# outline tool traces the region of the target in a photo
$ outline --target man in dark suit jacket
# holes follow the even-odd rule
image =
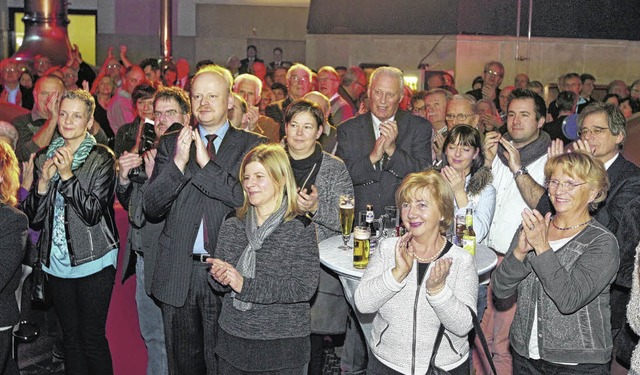
[[[615,280],[611,287],[611,321],[614,344],[614,358],[628,369],[631,353],[638,339],[627,323],[626,309],[630,296],[635,255],[635,249],[640,240],[640,226],[638,220],[640,216],[640,168],[627,160],[620,153],[620,148],[626,136],[625,119],[622,113],[613,105],[599,102],[587,106],[580,114],[578,120],[578,129],[581,139],[577,141],[575,147],[587,151],[591,151],[596,159],[603,163],[607,171],[610,185],[606,199],[597,209],[593,217],[608,228],[617,238],[620,249],[620,266]],[[543,213],[553,210],[547,195],[543,195],[537,209]]]
[[[191,90],[192,112],[198,124],[195,128],[185,127],[179,132],[166,135],[159,144],[153,173],[143,199],[146,216],[154,220],[165,219],[165,224],[159,239],[158,252],[151,292],[160,301],[164,322],[170,374],[214,374],[216,370],[214,351],[217,337],[217,319],[221,304],[218,296],[213,293],[208,284],[208,264],[204,261],[215,254],[218,230],[226,215],[244,202],[243,190],[238,177],[241,160],[249,150],[266,139],[256,134],[233,128],[227,118],[227,111],[233,104],[231,93],[232,78],[230,72],[218,66],[210,66],[199,71],[193,80]]]
[[[247,73],[253,73],[253,62],[264,62],[257,57],[257,47],[253,45],[249,45],[247,48],[247,57],[241,60],[241,64],[238,70],[240,74]]]
[[[356,212],[364,210],[367,204],[373,204],[376,217],[383,214],[385,206],[395,206],[394,192],[407,174],[420,171],[431,165],[431,124],[425,119],[397,108],[402,97],[404,83],[402,73],[398,68],[384,67],[377,69],[372,73],[369,86],[370,112],[364,114],[343,122],[338,128],[338,143],[336,155],[344,160],[354,185]],[[366,348],[362,334],[355,319],[351,315],[344,346],[352,349],[347,353],[343,353],[341,367],[348,373],[359,373],[367,368]]]

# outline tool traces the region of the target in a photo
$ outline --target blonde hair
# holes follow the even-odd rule
[[[433,202],[438,209],[443,219],[440,222],[440,234],[445,234],[453,222],[454,214],[454,194],[451,188],[438,171],[432,169],[424,171],[410,174],[405,177],[396,192],[395,196],[396,206],[401,207],[403,203],[407,203],[418,199],[423,189],[428,189],[433,198]]]
[[[2,178],[2,182],[0,184],[0,202],[13,206],[17,206],[17,193],[20,186],[19,177],[20,171],[18,162],[15,153],[9,144],[4,141],[0,141],[0,170]]]
[[[583,180],[588,184],[590,188],[596,190],[597,194],[594,200],[589,205],[589,209],[592,211],[596,209],[599,203],[603,202],[606,198],[610,185],[607,173],[602,162],[598,161],[591,155],[579,150],[568,153],[558,155],[549,159],[545,165],[544,171],[545,179],[549,180],[554,171],[559,168],[562,173]]]
[[[285,221],[289,221],[299,214],[296,185],[292,169],[287,155],[283,147],[278,144],[262,144],[255,147],[247,153],[242,162],[239,174],[239,180],[243,181],[245,171],[246,167],[249,163],[256,162],[260,163],[265,169],[269,177],[276,187],[276,192],[280,195],[278,205],[280,208],[283,198],[286,198],[288,206],[284,218]],[[246,192],[243,188],[244,200],[243,205],[236,210],[236,215],[239,219],[243,219],[251,206]]]

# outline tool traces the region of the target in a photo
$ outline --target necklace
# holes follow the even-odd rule
[[[590,218],[589,220],[583,223],[568,227],[558,227],[552,218],[551,223],[556,229],[564,231],[578,228],[585,225],[589,224],[593,219],[594,218]]]
[[[416,255],[415,252],[409,252],[410,255],[417,260],[422,263],[430,263],[436,259],[438,258],[445,248],[447,244],[447,242],[445,238],[442,246],[438,252],[434,255],[428,258],[422,258]]]

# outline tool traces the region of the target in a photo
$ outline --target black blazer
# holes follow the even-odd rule
[[[402,110],[398,110],[395,117],[398,127],[398,132],[395,154],[382,166],[382,170],[374,168],[369,159],[369,155],[375,144],[372,115],[368,112],[346,121],[338,127],[338,143],[336,155],[344,160],[354,185],[356,212],[365,210],[366,204],[373,204],[376,216],[383,214],[385,206],[395,206],[395,192],[404,177],[409,174],[423,170],[431,165],[431,141],[432,127],[429,121]]]
[[[17,209],[0,202],[0,327],[12,326],[18,323],[19,319],[19,311],[16,299],[15,292],[18,287],[21,276],[21,265],[25,252],[25,248],[27,236],[28,222],[27,216]]]
[[[154,275],[151,287],[152,294],[160,301],[181,308],[185,303],[191,274],[193,247],[201,221],[204,216],[210,244],[205,244],[210,255],[214,255],[219,228],[226,215],[244,202],[243,189],[238,178],[241,160],[252,148],[261,143],[265,143],[267,139],[255,133],[237,129],[230,126],[217,153],[215,161],[210,161],[202,170],[197,164],[195,154],[195,145],[192,145],[189,161],[183,174],[173,161],[178,133],[169,134],[161,139],[155,161],[155,168],[143,197],[143,207],[147,218],[153,221],[166,220],[158,241],[157,254]]]

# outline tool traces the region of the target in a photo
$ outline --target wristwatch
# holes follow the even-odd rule
[[[529,174],[526,168],[527,167],[521,166],[521,168],[516,171],[513,175],[514,179],[516,179],[521,175],[527,175]]]

